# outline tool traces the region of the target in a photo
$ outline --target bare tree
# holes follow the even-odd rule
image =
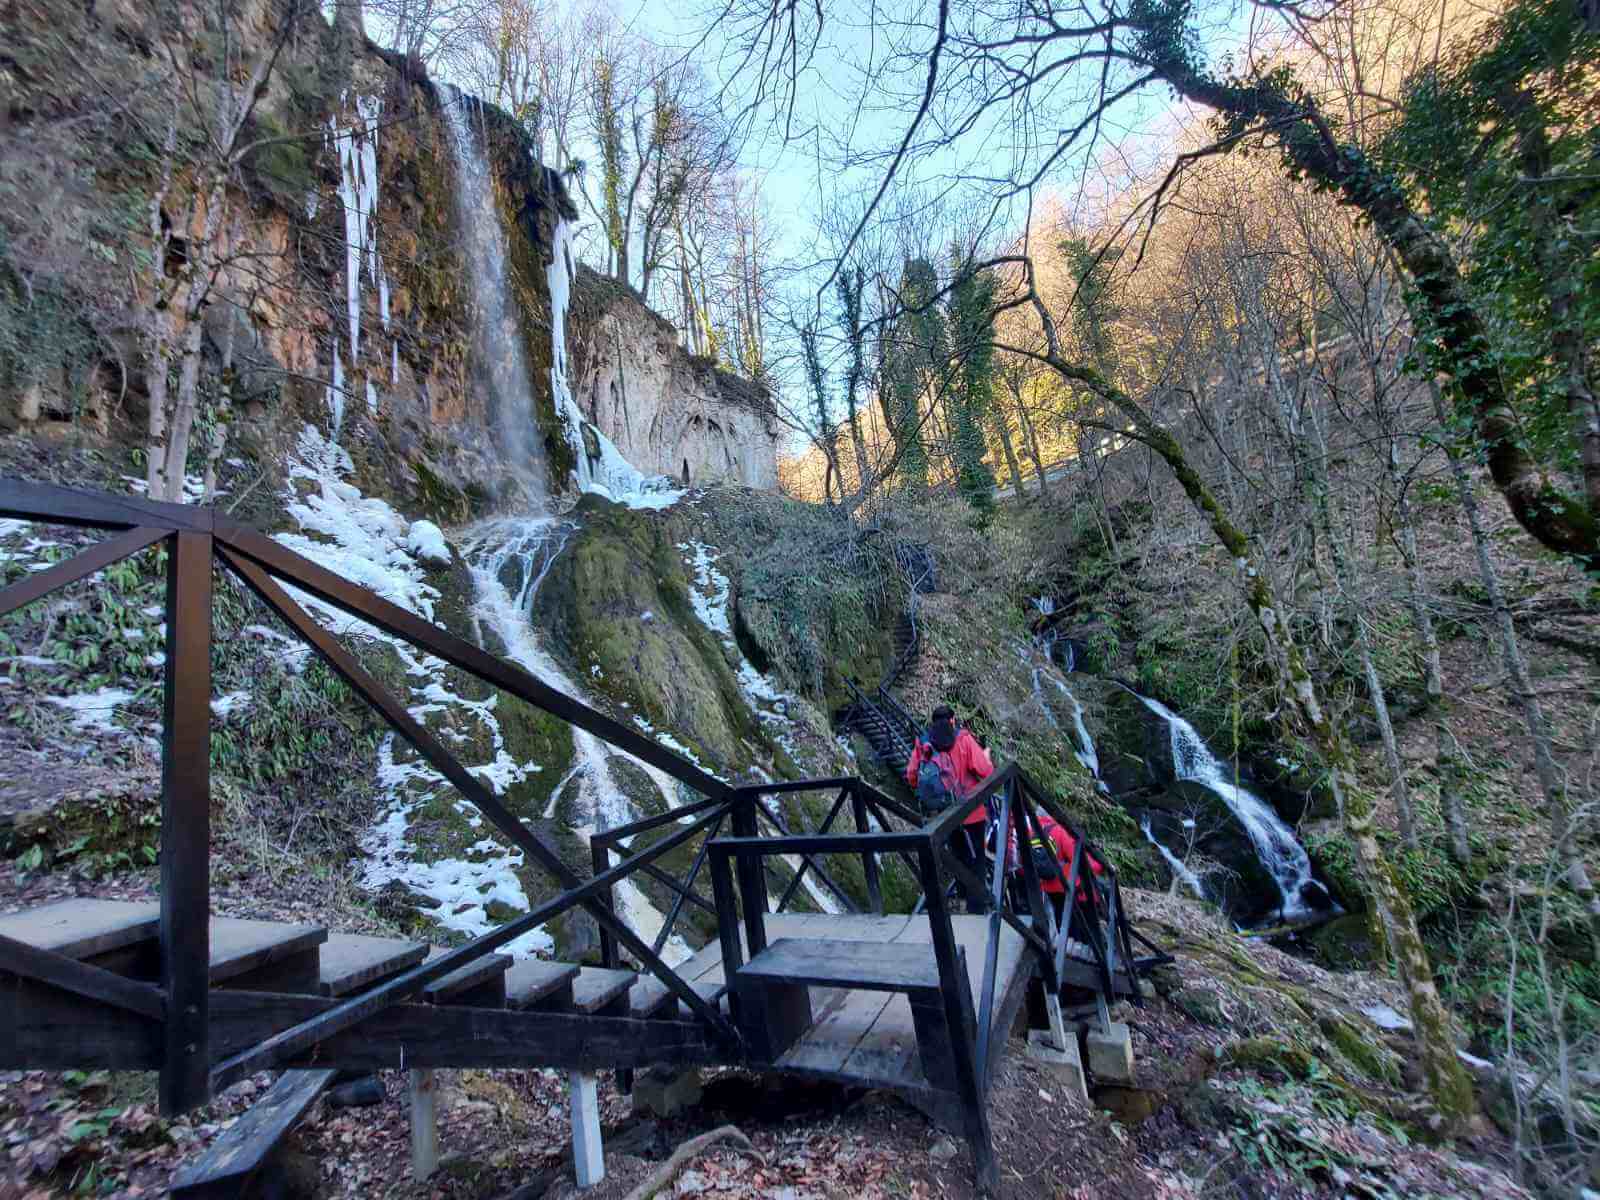
[[[182,501],[190,438],[197,413],[204,319],[232,250],[224,236],[228,188],[249,156],[281,138],[253,136],[251,118],[280,59],[310,7],[301,0],[287,0],[273,36],[253,52],[243,44],[225,11],[221,25],[220,64],[204,83],[183,59],[187,52],[174,29],[162,44],[176,85],[160,153],[159,180],[147,206],[150,261],[146,326],[147,386],[150,402],[147,434],[147,488],[151,498]],[[187,143],[192,131],[193,151]]]

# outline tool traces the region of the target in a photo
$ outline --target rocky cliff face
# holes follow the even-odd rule
[[[725,481],[766,489],[776,488],[778,427],[771,401],[762,387],[683,351],[673,326],[647,307],[635,291],[584,269],[575,288],[571,354],[572,393],[588,418],[643,472],[667,475],[689,484]]]
[[[313,14],[301,19],[276,62],[245,139],[259,144],[233,172],[208,256],[217,278],[204,318],[204,408],[188,471],[200,474],[213,424],[229,425],[228,450],[276,476],[305,424],[315,424],[350,452],[361,487],[453,523],[511,504],[531,442],[540,442],[553,491],[572,487],[573,444],[552,396],[548,269],[557,222],[578,216],[559,177],[539,164],[536,149],[507,115],[427,81],[419,67],[374,46],[350,21],[332,25]],[[0,87],[7,115],[0,146],[0,428],[140,445],[148,406],[148,337],[158,287],[148,268],[152,216],[177,231],[175,258],[198,251],[204,206],[193,200],[205,155],[197,151],[220,66],[209,50],[225,32],[246,58],[276,38],[285,13],[274,0],[256,0],[228,10],[226,31],[209,11],[182,9],[167,22],[138,6],[41,0],[8,14]],[[619,329],[629,348],[599,386],[626,400],[585,408],[641,469],[700,479],[711,473],[769,487],[775,482],[774,440],[750,386],[687,358],[659,317],[630,302],[575,311],[567,327],[574,346],[615,345]],[[484,151],[505,243],[508,311],[483,313],[457,189],[463,135]],[[496,364],[517,342],[528,382],[514,409],[530,436],[506,436],[507,396]],[[169,51],[193,74],[198,102],[173,101]],[[177,166],[163,201],[158,198],[167,159]],[[118,88],[133,94],[121,109],[104,102]],[[164,147],[175,110],[177,154]]]

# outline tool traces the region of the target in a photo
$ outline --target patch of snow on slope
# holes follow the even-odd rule
[[[418,520],[411,523],[406,542],[408,550],[421,560],[434,565],[447,566],[451,564],[451,553],[441,530],[432,521]]]
[[[49,703],[70,711],[74,728],[83,731],[98,731],[118,734],[126,732],[114,724],[115,708],[134,699],[133,693],[123,689],[104,687],[94,692],[80,693],[62,697],[49,697]]]
[[[374,591],[396,605],[431,621],[439,592],[428,583],[421,550],[451,552],[442,535],[415,537],[415,525],[378,498],[367,497],[347,480],[354,467],[347,453],[309,424],[302,431],[288,469],[291,489],[286,508],[300,529],[277,535],[283,545],[342,577]],[[523,853],[492,839],[481,840],[468,858],[448,855],[427,863],[411,834],[412,815],[441,798],[447,798],[474,829],[484,826],[484,819],[442,776],[391,733],[380,745],[377,779],[388,800],[382,816],[361,840],[368,857],[361,874],[364,885],[375,890],[396,881],[438,903],[428,914],[443,927],[475,937],[496,927],[486,911],[496,900],[519,912],[529,905],[515,871],[523,864]],[[341,634],[354,632],[393,647],[405,669],[411,714],[419,720],[431,718],[439,732],[458,745],[474,740],[460,731],[480,727],[487,732],[493,758],[466,767],[498,795],[541,765],[516,761],[507,753],[495,711],[496,697],[473,701],[449,689],[444,663],[325,603],[297,592],[295,597],[324,625]],[[507,951],[523,955],[552,949],[551,938],[539,930],[511,942]],[[257,636],[283,637],[267,626],[253,626]],[[285,656],[300,652],[291,642]]]
[[[737,664],[735,673],[741,688],[759,720],[763,722],[786,752],[795,758],[795,750],[787,736],[793,725],[791,708],[796,699],[776,686],[744,657],[733,634],[730,603],[732,583],[714,564],[719,555],[702,542],[682,542],[677,548],[685,553],[685,564],[694,574],[694,585],[690,590],[691,603],[698,618],[722,643]]]

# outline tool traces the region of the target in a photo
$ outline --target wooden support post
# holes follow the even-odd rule
[[[162,761],[160,983],[166,997],[164,1049],[159,1091],[161,1112],[173,1116],[210,1100],[209,991],[209,753],[211,670],[212,537],[207,533],[177,532],[169,543],[165,615],[166,637]]]
[[[767,947],[764,918],[767,908],[767,896],[762,860],[755,854],[736,854],[733,863],[745,930],[745,949],[752,959]],[[731,831],[735,838],[759,837],[756,811],[757,793],[742,790],[733,799],[730,816]]]
[[[437,1168],[439,1157],[436,1098],[437,1091],[435,1070],[430,1069],[411,1069],[408,1074],[408,1089],[412,1168],[413,1178],[419,1182],[428,1179]]]
[[[597,1089],[597,1075],[575,1070],[569,1076],[570,1115],[571,1119],[575,1181],[580,1189],[592,1188],[605,1178],[605,1167]]]
[[[966,1135],[973,1152],[979,1189],[992,1195],[999,1191],[998,1165],[994,1155],[983,1082],[977,1070],[971,993],[966,967],[958,951],[943,889],[936,851],[931,841],[919,850],[919,865],[927,906],[930,933],[941,980],[940,993],[950,1044],[956,1096],[961,1108]]]

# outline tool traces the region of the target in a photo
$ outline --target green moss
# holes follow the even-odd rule
[[[437,523],[446,525],[463,523],[471,517],[475,506],[464,490],[443,479],[421,458],[411,463],[414,479],[413,500],[422,513]]]
[[[757,757],[756,751],[771,752],[770,739],[753,716],[733,674],[724,648],[694,613],[681,557],[669,535],[670,527],[657,515],[627,509],[590,495],[578,506],[582,524],[542,585],[557,630],[575,668],[589,676],[590,684],[643,718],[652,729],[668,731],[706,765],[730,774],[746,769]]]
[[[1285,1040],[1271,1037],[1260,1037],[1234,1042],[1223,1051],[1229,1061],[1236,1066],[1260,1072],[1276,1072],[1287,1078],[1302,1081],[1310,1078],[1317,1069],[1317,1060],[1310,1052]]]
[[[1318,1019],[1318,1027],[1331,1045],[1357,1072],[1379,1082],[1398,1087],[1402,1082],[1402,1064],[1398,1056],[1374,1036],[1371,1029],[1358,1029],[1355,1024],[1333,1013],[1324,1013]]]

